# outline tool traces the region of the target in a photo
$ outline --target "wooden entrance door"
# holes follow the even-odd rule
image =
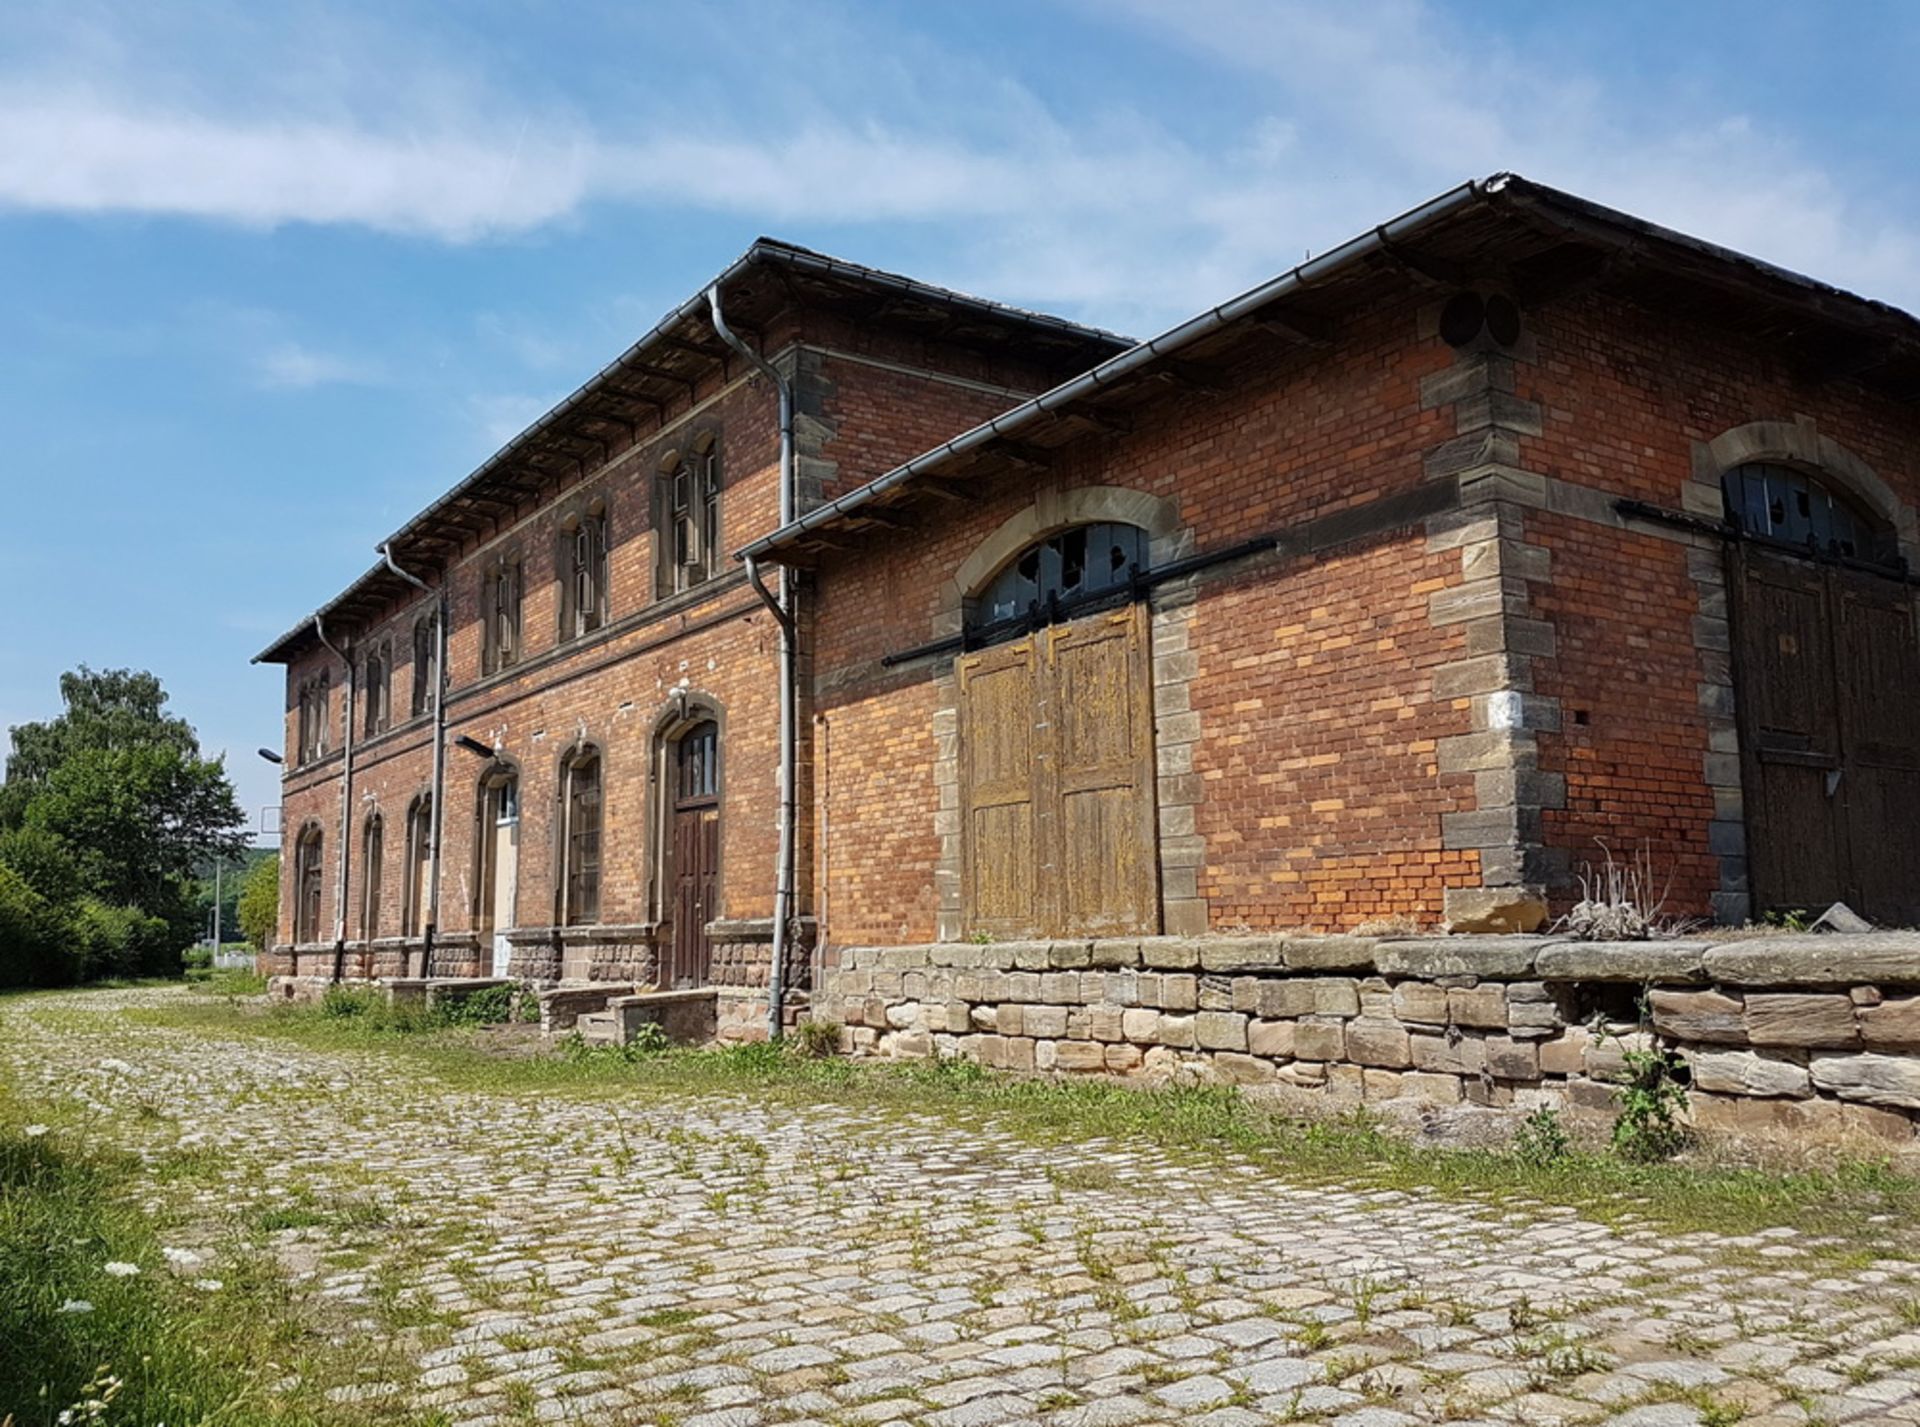
[[[720,844],[718,725],[708,720],[692,727],[671,746],[672,802],[670,817],[670,851],[671,925],[662,941],[661,988],[670,989],[702,986],[709,981],[711,956],[707,926],[719,913],[717,890]]]
[[[1920,919],[1920,723],[1912,712],[1920,681],[1920,637],[1916,636],[1913,590],[1897,582],[1742,545],[1733,556],[1737,687],[1751,884],[1756,911],[1821,910],[1836,899],[1879,921],[1906,925]]]
[[[1142,934],[1158,931],[1157,841],[1154,808],[1152,720],[1145,608],[1137,605],[1036,632],[1026,639],[961,656],[958,664],[963,805],[963,896],[970,929],[997,936]]]

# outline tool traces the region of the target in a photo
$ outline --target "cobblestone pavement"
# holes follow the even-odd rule
[[[1619,1230],[1536,1204],[1494,1211],[1401,1192],[1328,1192],[1108,1141],[1051,1149],[929,1118],[670,1097],[619,1101],[456,1092],[407,1073],[405,1061],[133,1025],[111,1011],[147,993],[96,993],[0,1006],[0,1068],[27,1096],[77,1094],[103,1107],[109,1136],[152,1151],[185,1142],[227,1152],[232,1166],[207,1220],[267,1225],[281,1257],[348,1331],[400,1345],[337,1395],[436,1406],[459,1424],[565,1421],[740,1427],[771,1423],[1114,1426],[1138,1423],[1337,1423],[1347,1427],[1439,1422],[1677,1424],[1920,1423],[1920,1308],[1912,1264],[1891,1260],[1836,1269],[1785,1230],[1738,1238]]]

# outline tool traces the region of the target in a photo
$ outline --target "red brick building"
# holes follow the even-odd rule
[[[1844,900],[1884,922],[1920,922],[1920,588],[1920,324],[1902,313],[1516,178],[1457,189],[1139,346],[763,243],[721,280],[725,313],[794,388],[791,518],[779,520],[775,384],[751,377],[696,300],[388,544],[429,593],[380,567],[261,657],[288,663],[289,749],[311,755],[287,774],[286,937],[352,974],[418,970],[427,822],[406,830],[430,779],[432,721],[411,693],[432,655],[419,619],[449,593],[448,728],[489,753],[447,752],[436,973],[500,967],[535,978],[764,983],[778,846],[777,622],[743,571],[789,570],[795,595],[793,983],[804,987],[803,947],[947,940],[1348,928],[1385,918],[1528,929],[1575,897],[1582,863],[1643,856],[1671,913],[1729,920]],[[342,661],[320,634],[360,667],[357,719],[377,686],[392,716],[355,747],[349,819],[355,857],[379,815],[378,882],[350,871],[339,903]],[[487,851],[507,778],[518,778],[517,890],[504,902]],[[567,886],[590,851],[601,867],[591,917]],[[384,683],[363,668],[393,649]]]

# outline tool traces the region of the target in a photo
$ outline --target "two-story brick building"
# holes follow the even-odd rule
[[[1912,561],[1920,557],[1920,325],[1903,313],[1510,176],[1466,185],[1138,346],[763,244],[722,281],[726,310],[795,382],[797,418],[790,519],[777,520],[776,407],[694,302],[388,544],[429,593],[380,566],[320,613],[327,641],[376,667],[389,722],[357,745],[348,820],[369,872],[338,890],[343,662],[307,623],[262,656],[289,663],[289,745],[310,755],[287,779],[287,939],[356,973],[397,970],[427,923],[431,709],[410,692],[432,665],[432,592],[450,592],[447,728],[486,752],[448,751],[436,972],[492,966],[535,978],[762,984],[777,859],[778,623],[742,570],[788,569],[796,592],[794,944],[1212,933],[1395,920],[1528,930],[1575,895],[1583,862],[1643,857],[1670,913],[1730,920],[1844,899],[1883,922],[1920,922],[1920,658]]]

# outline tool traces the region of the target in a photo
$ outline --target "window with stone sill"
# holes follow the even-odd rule
[[[656,589],[661,597],[692,589],[716,576],[721,568],[720,490],[721,480],[717,438],[711,433],[701,433],[684,448],[668,452],[656,477],[655,520],[656,543],[659,554]]]
[[[558,895],[557,920],[564,925],[592,925],[600,919],[600,875],[602,856],[602,762],[597,750],[589,746],[570,756],[562,766],[558,831],[561,872],[555,888]]]
[[[555,562],[559,585],[558,616],[558,638],[563,644],[598,629],[608,621],[610,608],[610,534],[608,513],[604,502],[595,502],[579,515],[564,522],[559,533]]]
[[[516,664],[521,655],[522,566],[517,558],[508,557],[490,566],[482,576],[480,605],[482,621],[482,674],[491,674]]]

